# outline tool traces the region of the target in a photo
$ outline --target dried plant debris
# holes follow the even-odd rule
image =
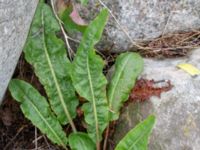
[[[138,49],[138,53],[139,51],[143,56],[148,57],[157,57],[170,58],[177,57],[186,56],[189,51],[195,48],[199,48],[200,46],[200,31],[196,31],[198,30],[194,31],[188,32],[170,34],[162,36],[156,39],[151,40],[140,44],[141,45]]]
[[[151,96],[155,96],[160,97],[160,96],[162,92],[166,92],[172,89],[173,86],[170,81],[164,81],[166,80],[158,81],[143,79],[141,79],[137,81],[134,88],[132,90],[129,98],[129,102],[132,101],[140,101],[142,102],[148,100]]]

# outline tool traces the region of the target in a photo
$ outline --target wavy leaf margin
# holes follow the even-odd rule
[[[107,9],[103,9],[96,18],[87,28],[84,34],[73,63],[72,72],[72,78],[74,86],[79,95],[85,98],[88,102],[84,104],[82,108],[84,112],[85,118],[87,125],[87,130],[92,140],[94,140],[97,144],[97,150],[99,147],[101,139],[101,135],[108,123],[108,105],[106,95],[106,87],[107,81],[105,77],[102,72],[104,64],[103,60],[99,56],[95,54],[94,46],[100,39],[105,25],[108,18],[108,13]]]
[[[50,102],[51,106],[53,110],[57,116],[58,120],[64,125],[70,123],[74,131],[76,131],[75,126],[72,120],[76,115],[76,108],[78,104],[78,99],[76,98],[75,91],[74,87],[73,87],[70,75],[71,65],[70,61],[68,60],[64,44],[64,42],[56,37],[56,32],[60,32],[60,28],[56,20],[50,7],[45,4],[44,2],[40,1],[30,28],[29,35],[24,48],[25,58],[34,68],[34,71],[38,77],[40,81],[44,87]]]
[[[128,98],[132,88],[134,87],[137,77],[140,75],[143,69],[143,60],[139,54],[131,52],[128,52],[121,54],[117,57],[116,62],[114,66],[114,74],[113,74],[108,86],[108,97],[110,113],[111,121],[116,120],[118,119],[119,115],[120,112],[119,112],[123,104]]]
[[[40,94],[37,90],[28,83],[24,81],[16,79],[12,79],[9,85],[9,90],[16,101],[20,102],[20,107],[23,113],[33,124],[34,125],[39,128],[41,132],[47,135],[47,136],[52,142],[62,146],[63,148],[67,149],[66,146],[68,140],[64,131],[63,131],[61,126],[54,115],[51,111],[49,104],[48,104],[46,99],[42,96]]]

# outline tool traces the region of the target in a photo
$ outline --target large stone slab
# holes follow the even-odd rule
[[[101,0],[113,11],[113,13],[119,21],[122,26],[129,34],[132,39],[136,41],[147,40],[155,38],[161,36],[161,35],[178,31],[188,31],[194,29],[200,28],[200,0],[109,0],[105,1]],[[110,49],[111,45],[113,48],[111,49],[116,52],[124,51],[132,48],[133,46],[132,44],[125,34],[118,28],[118,26],[112,17],[111,17],[106,29],[105,37],[103,38],[103,42],[100,48],[103,49]],[[88,16],[91,18],[98,12],[97,10],[101,8],[97,0],[90,0],[90,4],[86,10],[85,8],[82,12],[83,16]],[[114,47],[112,45],[115,44]]]
[[[20,55],[27,36],[28,32],[31,22],[33,16],[38,2],[38,0],[0,0],[0,104],[7,87],[7,86],[12,75]]]
[[[161,98],[153,97],[148,101],[141,103],[133,103],[127,107],[123,109],[122,114],[118,122],[117,128],[114,137],[116,143],[132,128],[141,120],[145,118],[150,114],[156,114],[157,122],[152,135],[150,139],[149,150],[200,150],[200,84],[200,76],[192,77],[187,73],[177,68],[176,65],[180,63],[189,63],[199,68],[200,70],[200,49],[196,49],[198,50],[193,51],[191,55],[185,58],[177,59],[157,60],[145,59],[145,67],[143,72],[142,77],[148,79],[154,79],[155,81],[162,80],[170,80],[174,87],[170,91],[161,94]]]

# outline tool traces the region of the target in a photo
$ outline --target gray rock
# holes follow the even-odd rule
[[[31,22],[33,16],[38,2],[38,0],[0,0],[0,103],[1,103],[3,96],[5,92],[10,79],[13,73],[18,60],[20,55],[27,36],[28,32]]]
[[[106,3],[108,7],[112,10],[115,16],[116,16],[123,28],[127,30],[131,38],[135,41],[140,41],[152,39],[160,36],[163,34],[167,34],[179,31],[189,31],[193,29],[197,29],[200,28],[200,1],[198,0],[138,0],[101,0]],[[111,17],[107,26],[104,38],[100,48],[103,49],[110,49],[113,43],[115,45],[112,50],[115,52],[119,52],[128,50],[133,48],[132,44],[125,34],[119,29],[117,25]],[[98,0],[90,0],[90,4],[87,9],[83,10],[82,14],[91,18],[95,15],[100,8],[98,4]]]
[[[161,94],[161,98],[155,97],[151,97],[148,101],[140,103],[133,103],[128,106],[122,110],[122,113],[118,123],[114,137],[114,140],[116,143],[131,129],[141,120],[145,119],[149,114],[156,114],[157,122],[150,139],[149,148],[151,150],[200,150],[200,84],[200,76],[194,77],[190,76],[189,74],[182,70],[177,68],[176,65],[180,63],[189,63],[195,66],[200,69],[200,49],[196,49],[198,50],[193,51],[191,55],[187,57],[179,59],[155,60],[145,59],[145,63],[144,72],[142,73],[142,77],[148,79],[154,79],[155,81],[162,80],[170,80],[174,87],[170,91]]]

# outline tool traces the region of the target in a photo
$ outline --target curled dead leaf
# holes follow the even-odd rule
[[[170,81],[163,80],[159,81],[149,80],[145,79],[141,79],[137,81],[134,87],[131,92],[129,99],[129,101],[143,101],[148,100],[151,96],[155,96],[160,97],[160,96],[162,92],[166,92],[172,89],[173,86]]]

